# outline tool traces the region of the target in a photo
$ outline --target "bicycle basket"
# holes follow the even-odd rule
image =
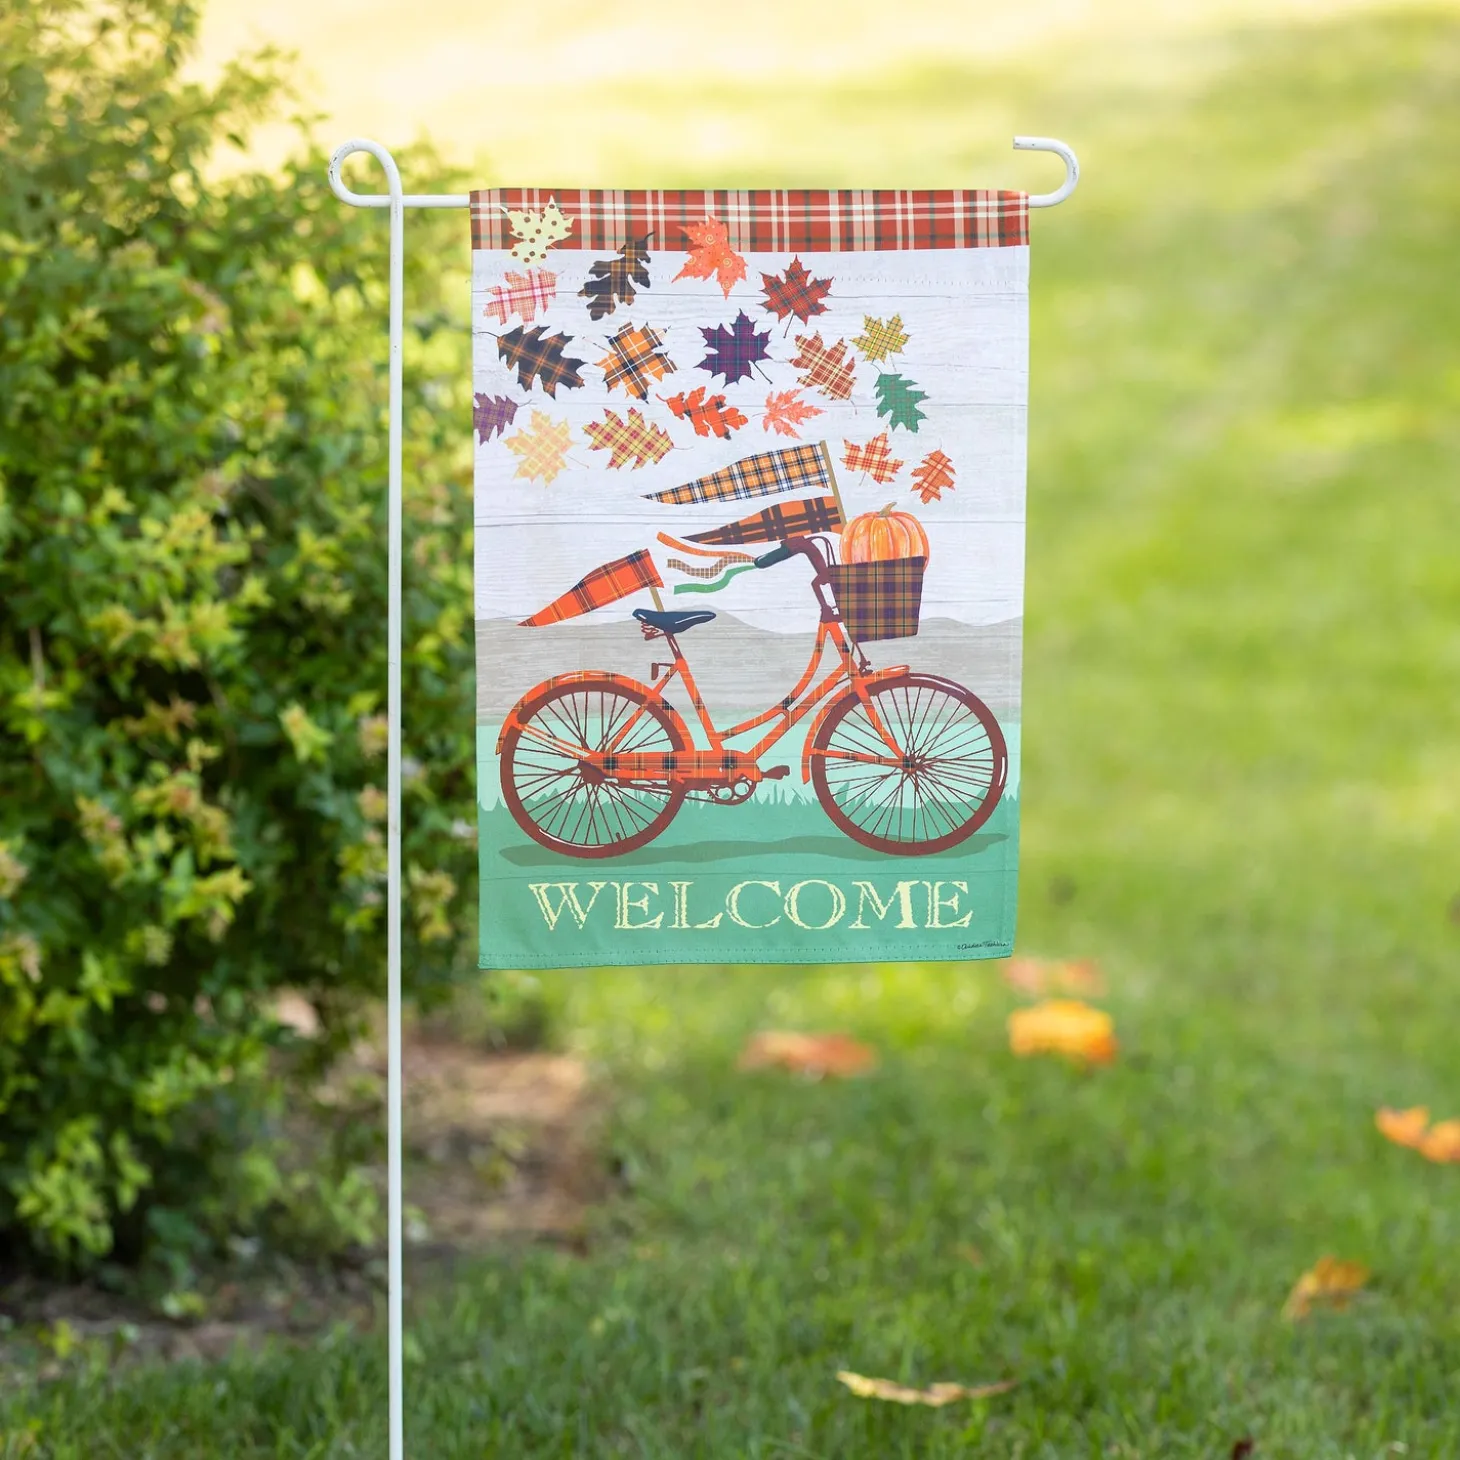
[[[927,559],[921,557],[888,559],[851,564],[829,564],[826,570],[844,627],[852,641],[866,642],[915,636],[918,632],[923,582]]]

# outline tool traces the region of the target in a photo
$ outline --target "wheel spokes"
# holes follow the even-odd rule
[[[873,690],[876,718],[899,747],[900,756],[895,759],[866,706],[858,703],[843,716],[817,755],[821,774],[837,810],[871,839],[903,843],[934,841],[957,832],[977,815],[993,790],[1000,756],[983,721],[970,705],[934,684],[889,685]]]
[[[676,745],[659,713],[639,698],[600,688],[583,688],[556,695],[540,705],[522,724],[508,772],[523,813],[550,839],[573,847],[600,848],[626,841],[645,833],[670,805],[674,795],[669,785],[591,780],[585,772],[594,756],[605,753],[672,752]]]

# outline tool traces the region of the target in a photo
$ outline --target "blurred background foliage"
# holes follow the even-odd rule
[[[180,1263],[244,1232],[290,1229],[293,1208],[315,1234],[335,1175],[353,1191],[337,1241],[370,1235],[370,1200],[349,1170],[291,1182],[280,1167],[278,1027],[266,1010],[271,989],[297,989],[321,1014],[320,1059],[358,1030],[361,995],[378,990],[384,947],[384,378],[385,234],[329,194],[322,158],[303,137],[283,175],[204,176],[217,145],[288,105],[277,57],[246,59],[203,86],[179,75],[199,23],[196,6],[171,0],[46,0],[0,17],[0,802],[0,1244],[74,1268],[155,1251]],[[413,256],[408,444],[410,763],[407,776],[410,963],[420,989],[451,974],[472,872],[469,526],[456,311],[434,268],[429,221]]]

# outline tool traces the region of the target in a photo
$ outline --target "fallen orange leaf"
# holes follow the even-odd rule
[[[1055,986],[1066,992],[1091,996],[1102,996],[1106,991],[1106,982],[1098,964],[1092,960],[1075,960],[1058,965],[1054,978]]]
[[[1307,1272],[1298,1279],[1283,1307],[1282,1316],[1290,1320],[1298,1320],[1307,1316],[1315,1304],[1324,1304],[1335,1309],[1343,1309],[1352,1296],[1366,1285],[1370,1275],[1369,1270],[1359,1263],[1341,1260],[1325,1255]]]
[[[1014,1055],[1023,1056],[1041,1053],[1059,1053],[1090,1064],[1111,1063],[1119,1049],[1113,1031],[1113,1022],[1107,1013],[1076,1000],[1048,1000],[1029,1008],[1012,1011],[1008,1020],[1010,1047]]]
[[[763,1031],[751,1036],[740,1056],[737,1066],[743,1070],[776,1067],[815,1077],[827,1075],[844,1077],[863,1073],[877,1065],[877,1054],[874,1049],[840,1033],[816,1034],[782,1031]]]
[[[1046,965],[1036,958],[1016,957],[1007,960],[1003,965],[1002,971],[1005,982],[1012,989],[1019,993],[1030,996],[1036,996],[1044,992],[1046,985]]]
[[[865,1377],[849,1371],[838,1371],[836,1376],[854,1395],[908,1405],[918,1404],[933,1407],[940,1407],[959,1400],[976,1400],[1007,1392],[1017,1384],[1016,1379],[972,1387],[950,1382],[940,1382],[920,1390],[900,1385],[886,1379]]]
[[[1380,1133],[1393,1143],[1412,1148],[1420,1148],[1429,1119],[1429,1110],[1425,1107],[1415,1107],[1400,1111],[1384,1106],[1375,1114],[1375,1124]]]
[[[1460,1119],[1452,1119],[1436,1123],[1426,1132],[1418,1144],[1419,1152],[1431,1161],[1444,1163],[1460,1162]]]
[[[1106,983],[1098,964],[1092,960],[1043,960],[1026,957],[1017,957],[1004,961],[1002,972],[1006,984],[1018,994],[1033,997],[1049,992],[1060,992],[1088,996],[1100,996],[1106,992]]]

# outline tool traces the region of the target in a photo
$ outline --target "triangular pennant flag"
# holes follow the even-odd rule
[[[677,487],[645,495],[652,501],[676,505],[759,497],[800,490],[830,490],[834,485],[824,448],[819,444],[804,444],[798,446],[754,454],[721,469]]]
[[[570,589],[521,623],[524,627],[541,627],[587,613],[626,597],[640,590],[664,587],[663,582],[648,550],[641,550],[595,568]]]

